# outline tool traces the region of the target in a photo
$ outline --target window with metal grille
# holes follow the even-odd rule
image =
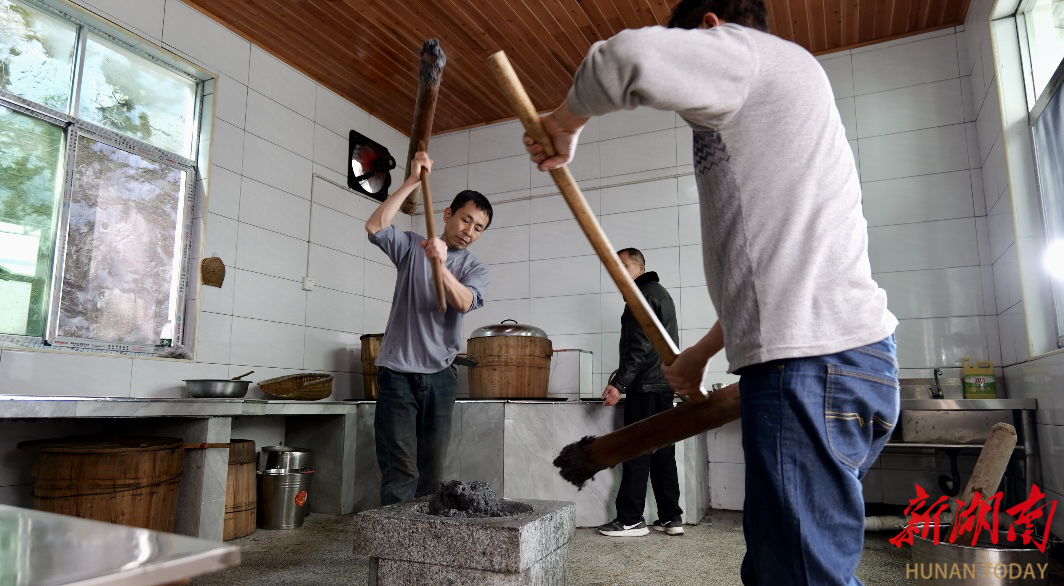
[[[104,28],[32,0],[0,0],[0,335],[4,344],[28,345],[41,344],[110,352],[151,353],[182,341],[200,124],[203,84],[200,78],[157,54],[147,53]]]

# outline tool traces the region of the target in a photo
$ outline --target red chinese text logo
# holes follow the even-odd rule
[[[1036,485],[1032,485],[1031,493],[1028,499],[1006,510],[1007,514],[1016,520],[1008,527],[1007,538],[1010,542],[1021,541],[1023,545],[1034,544],[1041,552],[1045,551],[1052,519],[1057,501],[1046,501],[1036,506],[1046,496]],[[970,545],[975,546],[981,532],[989,531],[991,543],[997,545],[999,532],[999,510],[1002,496],[1000,492],[986,500],[977,491],[969,504],[955,498],[956,512],[947,541],[952,544],[959,538],[966,540],[970,534]],[[929,506],[925,506],[930,495],[920,486],[916,484],[916,497],[911,500],[904,513],[909,519],[907,526],[897,535],[891,538],[890,542],[899,548],[904,543],[912,545],[914,535],[918,534],[925,540],[932,533],[933,544],[939,545],[940,540],[940,530],[945,525],[940,518],[950,507],[948,496],[942,496]],[[1045,516],[1045,532],[1040,541],[1034,539],[1035,522]]]

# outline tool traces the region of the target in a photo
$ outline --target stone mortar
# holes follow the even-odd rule
[[[526,570],[568,544],[575,530],[575,505],[571,502],[532,500],[513,501],[504,499],[502,503],[522,504],[532,508],[530,512],[510,516],[477,518],[445,517],[426,514],[429,497],[362,512],[354,517],[354,553],[382,560],[393,560],[451,567],[514,573]]]

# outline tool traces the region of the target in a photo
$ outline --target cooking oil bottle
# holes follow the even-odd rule
[[[963,357],[963,391],[965,399],[997,399],[996,383],[994,373],[994,365],[988,361],[982,361],[971,364],[968,357]]]

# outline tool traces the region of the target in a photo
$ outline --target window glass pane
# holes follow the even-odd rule
[[[1064,93],[1058,88],[1057,92],[1049,101],[1032,126],[1039,186],[1043,203],[1047,235],[1049,242],[1048,267],[1053,278],[1054,298],[1057,314],[1058,336],[1064,336],[1064,244],[1064,169],[1061,165],[1064,157]]]
[[[0,88],[60,111],[67,112],[71,86],[74,50],[76,42],[76,26],[11,0],[0,0]]]
[[[1064,57],[1064,0],[1038,0],[1024,13],[1030,51],[1034,89],[1033,96],[1039,96],[1048,84],[1058,65]]]
[[[55,225],[61,193],[61,162],[64,155],[64,129],[49,123],[0,106],[0,333],[34,336],[43,336],[53,266]]]
[[[190,158],[194,126],[195,83],[147,59],[90,34],[88,38],[78,114],[80,118],[123,133],[171,152]]]
[[[184,171],[154,162],[84,136],[79,136],[75,156],[64,271],[57,332],[59,336],[135,344],[157,344],[164,326],[173,319],[180,265],[178,239],[186,177]]]

